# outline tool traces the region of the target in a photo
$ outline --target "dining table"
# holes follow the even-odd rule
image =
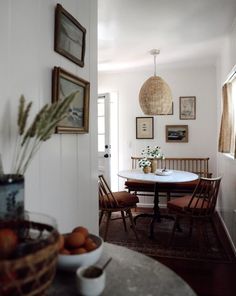
[[[173,217],[167,214],[161,214],[159,204],[159,195],[158,184],[165,183],[166,185],[176,183],[184,183],[193,181],[198,179],[200,177],[196,174],[191,172],[176,170],[157,169],[155,173],[145,173],[140,169],[132,169],[130,170],[125,170],[118,172],[118,176],[124,178],[128,180],[143,181],[150,182],[154,184],[154,199],[153,214],[146,213],[144,214],[140,214],[134,218],[135,224],[137,219],[137,218],[144,217],[151,217],[152,219],[150,225],[150,238],[154,240],[154,226],[155,222],[161,222],[161,218],[173,219]]]
[[[106,274],[106,281],[105,288],[101,295],[104,296],[153,296],[162,296],[166,295],[171,296],[181,295],[188,296],[196,296],[196,294],[193,290],[184,280],[168,267],[156,260],[143,254],[121,246],[105,242],[103,245],[103,250],[102,255],[98,262],[95,265],[101,268],[111,257],[112,259],[105,270]],[[79,295],[76,286],[76,272],[63,272],[58,270],[53,282],[47,293],[48,296],[75,296]]]

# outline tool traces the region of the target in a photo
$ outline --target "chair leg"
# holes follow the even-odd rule
[[[104,213],[104,211],[101,211],[99,217],[99,226],[100,226]]]
[[[135,235],[137,240],[139,241],[139,239],[137,233],[135,224],[133,218],[132,214],[131,209],[129,209],[126,211],[130,220],[132,230],[134,231]]]
[[[106,241],[108,231],[110,219],[111,219],[111,212],[108,212],[107,215],[106,228],[105,227],[104,241]]]
[[[127,231],[126,221],[125,218],[124,211],[121,211],[122,218],[125,231],[126,233]]]

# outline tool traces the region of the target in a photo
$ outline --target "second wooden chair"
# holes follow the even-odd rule
[[[136,207],[136,205],[139,201],[137,196],[126,191],[112,192],[105,179],[103,175],[99,175],[99,208],[100,210],[99,225],[101,224],[104,214],[106,214],[107,218],[104,237],[104,241],[106,241],[108,232],[109,224],[111,217],[113,212],[121,212],[121,216],[113,219],[122,219],[123,221],[125,231],[127,231],[126,220],[124,219],[129,218],[131,225],[131,227],[135,234],[137,241],[138,237],[132,215],[131,209]]]

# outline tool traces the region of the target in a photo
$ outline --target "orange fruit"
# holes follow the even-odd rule
[[[85,241],[85,237],[83,233],[79,232],[73,232],[69,234],[66,238],[66,246],[69,248],[77,248],[83,245]]]
[[[0,229],[0,257],[1,259],[5,259],[11,256],[11,255],[15,250],[17,246],[18,242],[18,237],[16,233],[11,229],[7,228],[3,228],[5,229]]]
[[[87,238],[89,234],[88,229],[82,226],[77,226],[79,227],[74,228],[72,232],[79,232],[83,233],[84,237]]]
[[[63,249],[64,247],[65,240],[64,236],[60,234],[59,236],[58,245],[58,249],[59,251]]]
[[[84,247],[80,247],[80,248],[73,249],[71,252],[71,254],[80,254],[87,253],[87,251]]]
[[[97,248],[97,246],[95,242],[91,239],[89,239],[91,238],[87,239],[84,245],[84,247],[87,251],[91,251]]]
[[[64,248],[60,250],[59,253],[65,255],[70,255],[70,251]]]
[[[94,242],[93,241],[91,238],[87,238],[85,241],[84,246],[86,249],[86,246]]]

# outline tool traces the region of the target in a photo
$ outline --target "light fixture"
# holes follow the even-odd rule
[[[139,100],[140,106],[145,115],[160,115],[169,114],[171,110],[172,106],[172,96],[170,88],[166,82],[160,77],[156,75],[156,56],[161,52],[157,49],[153,49],[149,52],[154,58],[154,75],[145,81],[141,88],[139,95]]]

